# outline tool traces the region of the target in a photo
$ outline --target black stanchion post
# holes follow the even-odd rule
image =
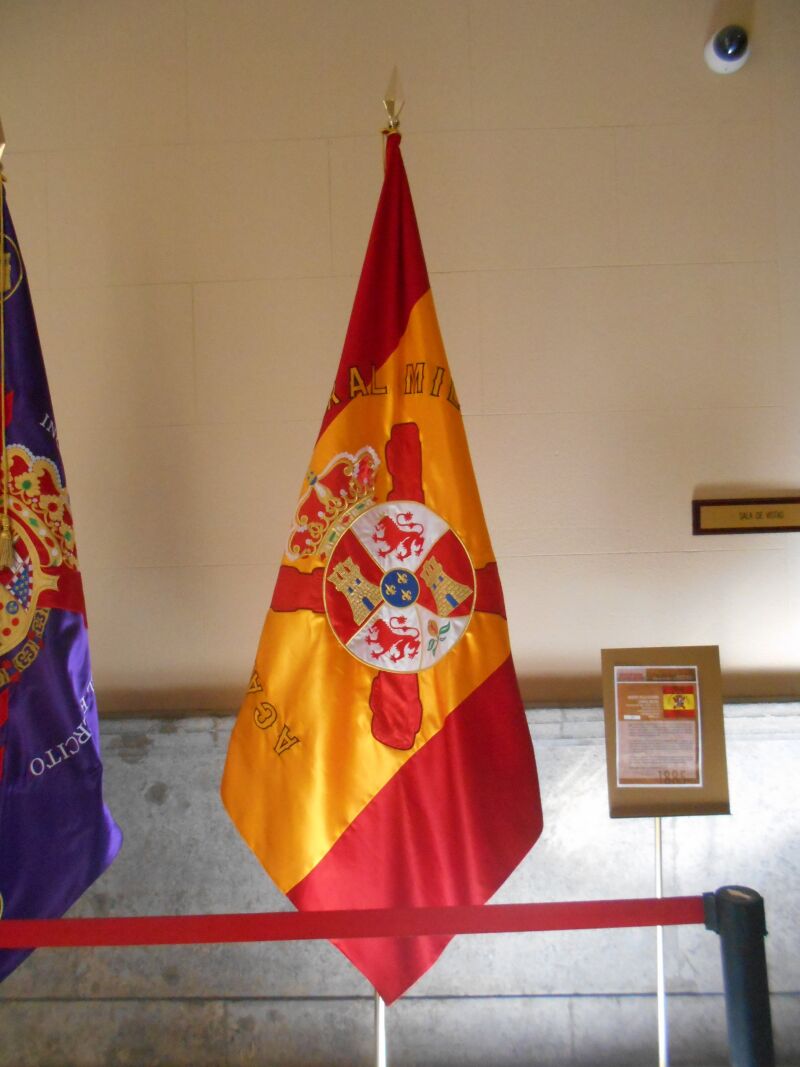
[[[706,928],[719,934],[720,939],[726,1006],[731,1067],[774,1067],[775,1063],[764,939],[767,933],[763,898],[749,887],[727,886],[704,895]]]

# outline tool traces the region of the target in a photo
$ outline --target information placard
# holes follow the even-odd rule
[[[607,649],[602,652],[609,800],[611,817],[654,815],[727,813],[729,809],[718,648],[714,646],[694,646],[678,648]]]
[[[623,788],[647,785],[673,787],[679,785],[702,786],[700,739],[701,715],[697,666],[692,665],[646,666],[615,666],[617,785]]]

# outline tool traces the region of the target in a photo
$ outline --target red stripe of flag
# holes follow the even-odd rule
[[[413,205],[399,146],[401,137],[395,134],[386,140],[386,175],[370,237],[334,388],[340,402],[331,406],[323,418],[320,435],[349,402],[349,368],[356,368],[365,384],[372,380],[373,368],[379,369],[396,349],[405,331],[411,310],[430,286]]]
[[[531,740],[520,702],[512,663],[509,658],[448,717],[443,728],[421,748],[354,820],[319,864],[287,895],[299,909],[343,908],[357,899],[366,908],[484,904],[538,839],[542,826],[536,775],[531,773]],[[338,946],[370,979],[388,1004],[441,955],[449,936],[387,942],[379,956],[366,943],[337,942]],[[469,877],[457,876],[466,869]]]

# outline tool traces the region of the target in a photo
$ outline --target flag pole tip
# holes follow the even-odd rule
[[[0,173],[2,170],[2,159],[6,146],[5,137],[2,124],[2,120],[0,117]]]
[[[387,124],[386,133],[392,133],[399,129],[400,117],[405,101],[397,67],[394,65],[383,99],[383,105],[387,115]]]

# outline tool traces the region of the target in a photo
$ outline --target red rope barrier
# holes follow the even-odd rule
[[[12,919],[0,920],[0,948],[83,947],[283,941],[377,937],[404,937],[441,934],[491,933],[692,924],[704,923],[703,897],[683,897],[553,903],[505,904],[415,908],[109,918],[85,918],[28,920]]]

